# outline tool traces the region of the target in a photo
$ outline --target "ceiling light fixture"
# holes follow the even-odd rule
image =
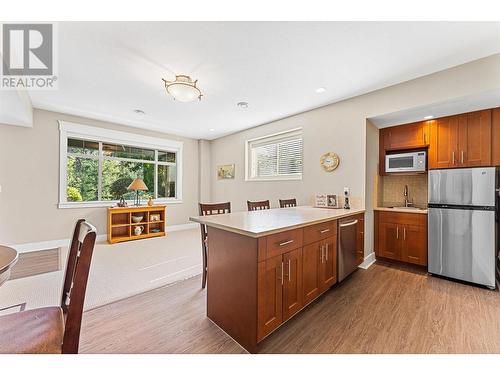
[[[182,102],[190,102],[196,99],[201,100],[202,94],[200,90],[197,86],[197,80],[193,81],[190,76],[184,75],[176,75],[176,79],[173,81],[168,81],[163,79],[167,92],[176,100]]]
[[[210,129],[208,130],[212,132],[216,130],[212,128],[210,128]]]
[[[134,109],[133,112],[140,115],[145,115],[145,112],[143,110],[139,109]]]
[[[239,108],[243,108],[244,109],[248,108],[248,102],[241,101],[243,102],[238,102],[237,105]]]
[[[322,87],[320,87],[315,90],[317,94],[318,93],[324,93],[326,90],[326,88]]]
[[[434,118],[434,116],[432,115],[427,115],[429,116],[424,116],[425,121],[426,120]]]

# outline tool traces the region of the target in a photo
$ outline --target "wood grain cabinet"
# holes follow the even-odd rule
[[[380,257],[425,266],[427,265],[427,215],[423,214],[412,214],[392,212],[376,211],[375,215],[376,245],[376,255]]]
[[[258,342],[266,336],[337,282],[337,221],[335,220],[306,227],[302,229],[283,232],[269,236],[261,243],[265,243],[265,261],[259,262],[258,277]]]
[[[422,121],[424,122],[419,122],[391,127],[380,129],[383,136],[383,141],[384,149],[387,150],[410,149],[426,147],[429,143],[429,121]]]
[[[484,110],[464,114],[437,119],[430,131],[431,135],[431,144],[429,150],[429,169],[487,166],[491,165],[492,161],[492,110]]]
[[[492,166],[500,166],[500,108],[496,108],[492,110]]]

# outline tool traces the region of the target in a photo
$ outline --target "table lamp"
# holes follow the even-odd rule
[[[140,206],[139,190],[140,191],[147,191],[148,189],[144,182],[141,178],[137,178],[132,181],[132,183],[128,186],[127,190],[130,191],[135,191],[136,193],[136,197],[135,204],[136,206]]]

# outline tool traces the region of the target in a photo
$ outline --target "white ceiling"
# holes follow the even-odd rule
[[[448,22],[425,23],[381,22],[164,22],[64,22],[58,24],[58,91],[34,91],[30,93],[33,107],[52,110],[195,138],[211,139],[330,103],[405,81],[500,52],[500,23]],[[166,93],[161,78],[173,79],[175,74],[187,74],[198,80],[204,96],[201,102],[182,103],[173,101]],[[248,101],[248,109],[240,109],[235,104],[240,101]],[[319,94],[314,91],[319,87],[326,87],[326,92]],[[134,114],[133,109],[142,109],[146,115]]]
[[[396,112],[381,115],[369,118],[370,122],[374,124],[377,128],[382,128],[425,120],[429,115],[433,118],[438,118],[442,117],[496,107],[500,106],[500,89],[498,89],[467,96],[454,98],[449,100],[419,107],[411,108]]]

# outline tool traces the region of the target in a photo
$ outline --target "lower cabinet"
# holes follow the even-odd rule
[[[423,266],[427,266],[427,215],[421,214],[412,214],[392,212],[376,212],[375,218],[376,222],[375,224],[377,239],[376,255],[381,257],[405,262]]]
[[[271,235],[259,241],[259,253],[257,273],[258,292],[257,297],[257,342],[259,342],[312,301],[335,284],[338,280],[337,269],[337,220],[312,225],[301,229],[290,230]],[[363,260],[364,250],[364,213],[351,217],[358,220],[357,232],[356,255],[360,264]]]

